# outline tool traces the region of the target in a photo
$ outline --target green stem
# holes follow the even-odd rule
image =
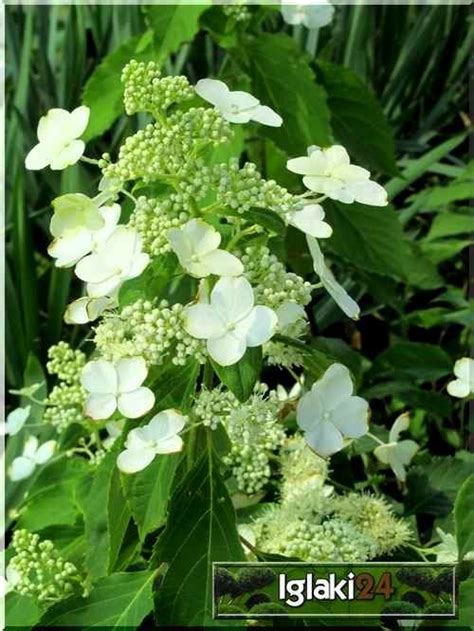
[[[82,156],[80,159],[81,161],[97,166],[99,165],[99,161],[95,159],[89,158],[85,156]]]

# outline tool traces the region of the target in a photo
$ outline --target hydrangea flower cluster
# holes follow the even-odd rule
[[[281,446],[286,434],[278,421],[279,411],[281,405],[275,391],[269,391],[265,385],[260,384],[248,400],[242,405],[231,392],[219,389],[209,390],[203,389],[197,398],[193,410],[195,417],[206,426],[216,429],[221,422],[224,427],[232,443],[231,451],[224,457],[224,461],[236,481],[238,490],[251,495],[261,490],[267,483],[271,475],[270,455]]]
[[[8,566],[6,571],[9,590],[36,598],[39,602],[50,604],[63,599],[71,595],[76,591],[85,594],[85,583],[74,564],[64,559],[55,548],[52,542],[48,540],[41,540],[39,534],[33,534],[23,529],[14,532],[11,545],[15,553]]]
[[[280,503],[272,506],[250,525],[255,534],[257,548],[267,552],[277,553],[311,562],[337,561],[344,562],[361,562],[392,551],[410,540],[410,531],[406,523],[396,517],[383,499],[375,496],[353,493],[346,495],[337,495],[327,478],[328,471],[326,462],[308,449],[300,434],[287,442],[281,453],[282,486]]]

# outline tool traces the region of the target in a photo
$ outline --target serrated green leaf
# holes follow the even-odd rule
[[[138,527],[140,538],[143,540],[147,534],[163,525],[166,518],[169,496],[177,466],[180,459],[180,454],[158,455],[152,463],[143,470],[134,474],[121,476],[125,496],[134,520]]]
[[[73,597],[63,601],[49,609],[40,622],[41,626],[64,628],[72,626],[77,626],[84,630],[99,627],[110,629],[123,628],[136,629],[153,608],[152,594],[153,582],[156,572],[152,571],[139,571],[141,572],[118,573],[99,580],[87,597]]]
[[[214,370],[223,384],[225,384],[233,394],[237,397],[239,401],[244,402],[250,397],[260,373],[262,358],[262,354],[261,347],[256,347],[252,348],[248,348],[242,359],[237,363],[230,366],[222,366],[212,360],[211,361]]]
[[[267,136],[291,156],[306,155],[307,147],[314,144],[325,146],[330,144],[331,134],[325,90],[318,84],[308,62],[307,57],[300,52],[294,40],[285,35],[264,33],[245,44],[245,50],[248,57],[248,68],[252,83],[252,93],[260,99],[262,103],[271,107],[284,119],[281,128],[260,127],[261,133]]]
[[[171,497],[167,527],[155,545],[153,559],[155,564],[168,563],[168,568],[155,599],[155,616],[160,625],[192,626],[196,627],[212,625],[212,599],[213,595],[212,574],[212,563],[216,561],[240,561],[246,559],[237,535],[234,509],[224,483],[219,473],[219,462],[212,451],[210,435],[207,436],[208,443],[202,454]]]
[[[183,43],[191,41],[199,30],[199,19],[201,15],[207,8],[205,1],[200,5],[179,4],[179,2],[175,4],[151,6],[147,7],[147,17],[149,25],[152,30],[156,53],[158,61],[163,61],[171,54],[176,52]]]
[[[318,62],[318,68],[322,84],[327,94],[327,101],[331,116],[331,124],[336,140],[345,147],[357,163],[369,169],[382,172],[396,177],[399,173],[395,158],[395,148],[393,134],[380,104],[374,94],[353,71],[342,66],[327,62]]]
[[[433,221],[429,232],[424,241],[450,236],[474,232],[474,215],[450,212],[444,212],[437,214]]]
[[[457,542],[460,561],[469,552],[474,552],[474,531],[473,527],[474,513],[474,473],[463,483],[457,495],[454,507],[454,514],[456,538]]]

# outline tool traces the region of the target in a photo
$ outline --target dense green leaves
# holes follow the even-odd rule
[[[199,17],[207,8],[206,3],[199,5],[192,5],[180,3],[174,4],[150,6],[147,9],[147,15],[149,24],[153,32],[153,38],[158,62],[165,60],[171,53],[175,53],[183,43],[191,41],[194,37],[199,29]]]
[[[212,561],[244,561],[244,554],[238,540],[234,510],[226,488],[219,473],[219,463],[209,444],[172,496],[167,527],[155,545],[154,556],[156,564],[167,563],[168,569],[157,592],[155,602],[155,615],[159,625],[198,626],[212,624]]]
[[[242,359],[237,363],[230,366],[222,366],[212,360],[212,365],[219,378],[241,402],[245,402],[252,393],[261,370],[262,356],[261,346],[253,348],[248,348]]]
[[[152,591],[155,572],[151,571],[140,571],[127,573],[118,573],[99,580],[87,597],[73,597],[59,603],[50,609],[41,620],[41,625],[62,628],[72,626],[80,626],[83,630],[95,627],[100,627],[109,629],[130,628],[137,628],[148,613],[152,610]]]
[[[191,405],[196,385],[196,381],[199,373],[200,365],[196,360],[192,359],[182,366],[176,366],[172,365],[168,368],[161,370],[155,375],[152,374],[153,386],[156,402],[156,409],[161,410],[172,408],[176,408],[185,413]]]
[[[357,75],[349,69],[329,62],[318,62],[318,68],[322,83],[327,93],[327,101],[331,116],[331,125],[336,140],[347,148],[349,153],[358,164],[372,170],[379,171],[394,176],[398,175],[398,170],[395,159],[395,150],[393,134],[381,107],[375,96]]]
[[[308,65],[306,57],[299,52],[293,40],[285,35],[263,34],[245,44],[252,84],[252,91],[262,102],[276,110],[285,121],[281,128],[262,127],[261,131],[270,138],[282,149],[292,156],[305,155],[307,146],[315,144],[324,146],[330,144],[329,113],[323,88],[317,84],[314,74]]]
[[[459,559],[461,559],[469,552],[474,551],[474,531],[473,527],[474,507],[474,473],[462,485],[456,498],[454,509],[454,513],[456,536],[459,554]]]

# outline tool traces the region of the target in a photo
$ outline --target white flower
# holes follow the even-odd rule
[[[81,376],[81,383],[90,395],[86,398],[85,409],[86,415],[96,420],[107,419],[114,413],[117,408],[124,417],[133,419],[145,415],[153,406],[155,399],[153,392],[148,388],[141,385],[147,377],[147,368],[144,359],[139,357],[121,359],[114,363],[101,359],[89,362],[84,366]]]
[[[106,310],[117,306],[117,301],[116,297],[105,296],[96,298],[85,296],[74,301],[67,306],[64,316],[64,321],[68,324],[84,324],[95,320]]]
[[[37,170],[50,166],[51,170],[61,170],[76,163],[82,157],[85,147],[84,141],[78,139],[84,132],[88,125],[90,110],[85,106],[80,106],[71,112],[56,108],[49,110],[47,114],[41,118],[38,125],[37,134],[39,142],[27,155],[25,161],[26,169]]]
[[[260,346],[271,338],[277,325],[277,316],[273,310],[265,306],[254,306],[254,295],[250,283],[243,277],[236,278],[222,278],[215,285],[210,296],[210,304],[199,303],[186,308],[186,329],[190,335],[199,339],[206,339],[209,354],[219,365],[228,366],[237,363],[244,355],[247,347],[253,347]]]
[[[337,281],[331,271],[327,266],[320,248],[317,241],[314,237],[307,235],[306,239],[308,244],[313,261],[314,272],[319,276],[321,283],[344,313],[349,317],[355,320],[359,319],[360,315],[360,309],[358,305],[349,295],[346,291]]]
[[[50,226],[50,231],[55,238],[48,248],[48,252],[50,256],[57,259],[55,263],[56,267],[70,267],[87,255],[92,252],[96,252],[115,230],[119,219],[121,210],[118,204],[97,208],[94,201],[83,195],[75,194],[63,196],[54,201],[55,211]],[[61,201],[66,197],[75,199]]]
[[[212,274],[223,276],[240,276],[244,270],[243,265],[237,257],[226,251],[218,248],[221,241],[221,236],[218,231],[200,219],[191,219],[181,229],[175,228],[169,229],[167,233],[168,239],[182,266],[190,274],[198,278],[202,278]]]
[[[308,147],[308,156],[291,159],[287,162],[287,167],[290,171],[304,176],[302,181],[308,189],[315,192],[321,193],[330,198],[345,203],[359,202],[365,204],[377,206],[384,206],[388,203],[386,190],[382,186],[370,179],[370,172],[363,168],[350,164],[350,160],[346,149],[338,144],[324,149],[314,146]]]
[[[82,280],[88,283],[87,292],[90,297],[110,296],[113,292],[117,290],[124,281],[134,278],[140,275],[148,264],[149,260],[148,254],[142,252],[142,244],[140,236],[135,229],[124,226],[118,226],[105,242],[101,244],[97,252],[89,255],[79,261],[75,269],[76,275]]]
[[[302,389],[302,385],[304,382],[304,375],[302,375],[300,381],[296,381],[288,392],[283,385],[279,384],[276,387],[276,392],[278,400],[282,402],[285,402],[292,399],[297,399],[301,395]]]
[[[468,397],[469,395],[474,393],[474,359],[465,357],[456,361],[454,368],[454,375],[458,378],[448,383],[447,388],[448,393],[453,397],[462,398]]]
[[[281,12],[284,20],[287,24],[294,25],[303,25],[308,28],[320,28],[326,26],[332,21],[334,13],[334,7],[326,0],[314,0],[306,2],[286,0],[281,6]]]
[[[408,429],[410,420],[408,412],[399,416],[395,421],[389,433],[389,443],[377,446],[374,450],[374,454],[378,460],[384,464],[389,465],[399,480],[403,482],[406,480],[406,472],[405,467],[409,464],[419,448],[418,444],[412,440],[398,440],[400,433]]]
[[[103,446],[107,451],[111,448],[117,439],[121,434],[124,428],[125,424],[125,418],[117,421],[111,421],[106,424],[105,428],[108,434],[108,435],[102,442]]]
[[[12,481],[18,481],[29,477],[37,466],[46,463],[52,456],[57,444],[55,440],[50,440],[39,446],[38,439],[34,436],[29,436],[25,443],[22,455],[14,459],[9,470],[9,476]]]
[[[195,88],[196,93],[204,99],[214,105],[220,112],[225,120],[234,123],[247,123],[251,120],[270,126],[277,127],[281,127],[283,120],[274,110],[267,106],[261,105],[259,100],[247,92],[241,91],[230,91],[226,84],[221,81],[207,78],[199,80]]]
[[[159,413],[145,426],[131,430],[128,435],[125,444],[125,450],[118,455],[117,462],[118,468],[125,473],[135,473],[144,469],[153,461],[156,455],[173,453],[182,450],[183,442],[179,434],[186,424],[187,418],[173,409],[169,409]]]
[[[330,225],[324,221],[325,214],[323,208],[318,204],[309,204],[298,210],[289,211],[285,216],[288,223],[309,235],[316,238],[327,238],[331,236],[333,231]]]
[[[15,588],[21,580],[22,577],[21,574],[16,567],[12,560],[6,568],[5,572],[6,576],[0,576],[0,597],[4,597],[10,592],[15,590]]]
[[[436,555],[436,563],[457,563],[463,560],[471,561],[474,560],[474,551],[469,551],[464,555],[462,559],[459,559],[459,551],[455,537],[450,533],[446,533],[440,528],[436,528],[436,531],[441,540],[439,544],[430,548],[429,552],[434,552]]]
[[[13,435],[17,434],[22,428],[29,416],[31,411],[31,406],[27,405],[29,406],[23,407],[19,407],[10,412],[7,417],[3,429],[4,430],[2,433]]]
[[[303,306],[291,301],[287,301],[276,309],[276,313],[278,321],[278,326],[279,330],[284,330],[299,322],[299,321],[306,320],[306,313]]]
[[[345,438],[353,439],[360,437],[367,433],[369,409],[368,404],[365,400],[357,396],[352,396],[353,390],[353,384],[348,369],[341,364],[335,363],[330,366],[324,374],[300,400],[297,409],[297,421],[299,426],[305,433],[305,438],[309,446],[319,455],[325,457],[337,452],[345,446]]]

